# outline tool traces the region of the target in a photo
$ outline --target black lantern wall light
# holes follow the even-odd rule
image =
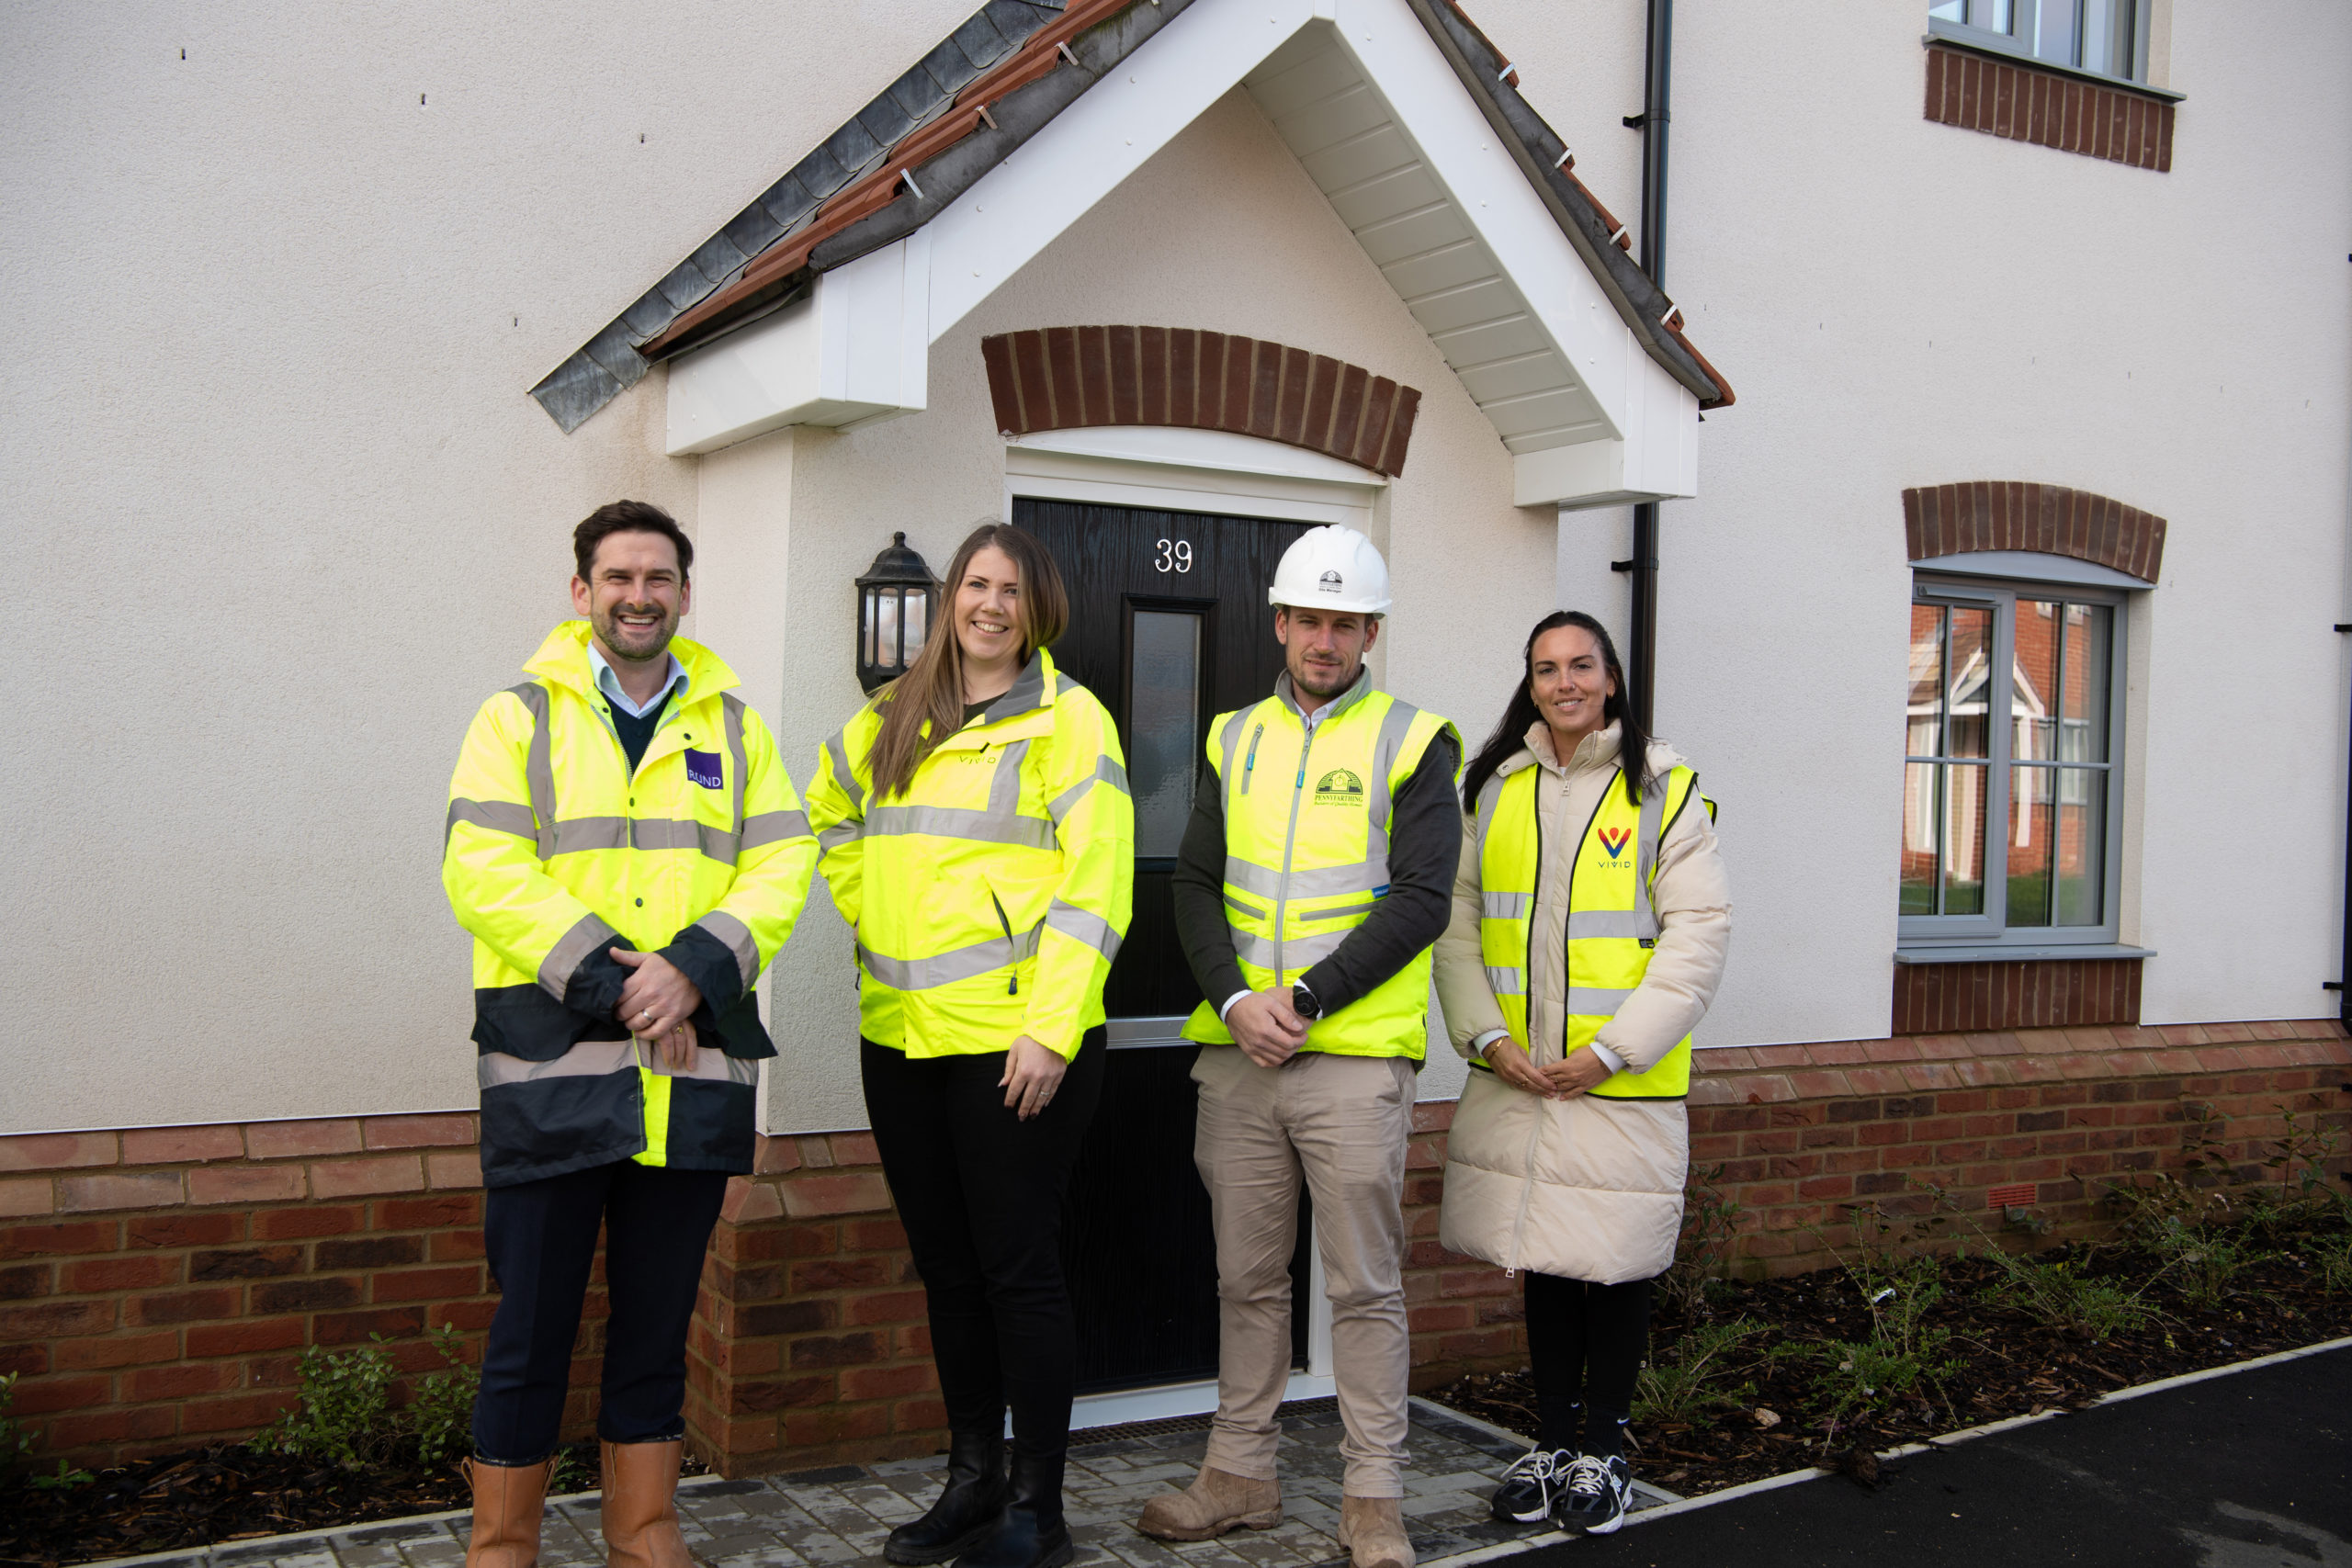
[[[919,653],[933,619],[937,586],[924,558],[907,545],[904,532],[895,532],[891,545],[879,552],[866,573],[855,580],[860,594],[857,675],[864,689],[870,694],[905,672]]]

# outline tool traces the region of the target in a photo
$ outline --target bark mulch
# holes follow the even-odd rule
[[[221,1446],[160,1456],[97,1472],[95,1482],[69,1490],[44,1491],[21,1483],[0,1493],[0,1568],[42,1568],[443,1512],[469,1506],[468,1485],[455,1465],[430,1470],[386,1465],[352,1472],[301,1458],[263,1453],[240,1446]],[[595,1489],[598,1476],[598,1446],[589,1441],[569,1445],[550,1495]],[[683,1467],[687,1474],[707,1473],[707,1468],[689,1453]]]
[[[1711,1288],[1708,1315],[1718,1322],[1744,1317],[1765,1326],[1727,1358],[1716,1383],[1740,1404],[1697,1423],[1634,1423],[1631,1453],[1643,1478],[1685,1495],[1702,1494],[1809,1466],[1829,1466],[1872,1483],[1876,1452],[2007,1417],[2078,1407],[2119,1389],[2352,1335],[2352,1296],[2325,1290],[2317,1272],[2289,1255],[2254,1264],[2235,1281],[2224,1305],[2199,1308],[2158,1279],[2143,1298],[2161,1315],[2098,1341],[2053,1327],[1984,1299],[2001,1274],[1983,1257],[1943,1263],[1944,1297],[1922,1315],[1923,1325],[1952,1331],[1943,1354],[1962,1363],[1935,1390],[1833,1426],[1822,1362],[1804,1347],[1868,1339],[1872,1325],[1860,1291],[1841,1269],[1758,1282],[1719,1282]],[[1425,1396],[1533,1438],[1536,1394],[1527,1372],[1470,1374]],[[2073,1247],[2041,1253],[2133,1289],[2153,1270],[2132,1254]],[[1669,1360],[1689,1325],[1662,1306],[1653,1327],[1652,1365]],[[1780,1417],[1767,1426],[1758,1410]]]

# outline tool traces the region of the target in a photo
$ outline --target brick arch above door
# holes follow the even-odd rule
[[[1907,489],[1902,491],[1908,557],[1914,563],[1980,551],[2034,551],[2091,562],[2152,583],[2158,579],[2167,525],[2164,518],[2116,500],[2078,490],[2028,481],[1974,481]]]
[[[1272,342],[1194,329],[1113,325],[1035,329],[989,336],[981,342],[998,428],[1007,435],[1086,426],[1148,425],[1209,429],[1268,439],[1327,455],[1392,478],[1401,474],[1421,394],[1419,390],[1345,362]]]

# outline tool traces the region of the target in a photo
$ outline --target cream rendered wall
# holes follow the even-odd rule
[[[698,0],[697,5],[312,6],[256,1],[236,6],[13,6],[0,29],[0,289],[9,302],[11,370],[0,386],[0,470],[21,670],[0,765],[0,811],[11,826],[0,932],[13,1041],[0,1132],[472,1106],[469,946],[445,907],[436,872],[447,775],[467,720],[567,611],[568,529],[597,503],[634,494],[695,518],[695,466],[664,458],[659,376],[565,438],[525,390],[969,12],[971,0],[842,6],[809,0]]]
[[[2161,175],[1922,120],[1924,5],[1863,0],[1795,8],[1689,0],[1676,7],[1668,288],[1740,398],[1702,427],[1700,498],[1663,508],[1659,728],[1690,752],[1720,798],[1739,913],[1729,973],[1701,1041],[1720,1043],[1883,1034],[1894,941],[1907,571],[1898,492],[1906,486],[1971,479],[2030,479],[2081,487],[2154,510],[2171,521],[2163,584],[2135,604],[2124,937],[2151,946],[2143,1015],[2149,1022],[2332,1014],[2341,902],[2345,689],[2340,660],[2352,373],[2345,256],[2352,248],[2352,106],[2339,67],[2352,53],[2352,10],[2319,0],[2170,6],[2158,52],[2181,105],[2172,171]],[[1578,153],[1578,170],[1622,219],[1639,223],[1639,137],[1618,121],[1642,106],[1641,0],[1562,10],[1536,0],[1479,0],[1477,19],[1521,65],[1526,91]],[[1623,512],[1564,518],[1558,581],[1569,601],[1607,600],[1622,627],[1625,586],[1606,567],[1627,545]]]
[[[1244,93],[1225,98],[933,347],[926,412],[840,434],[804,429],[797,437],[792,481],[793,571],[784,589],[784,620],[799,628],[787,646],[786,688],[807,698],[783,716],[790,761],[799,771],[860,700],[851,670],[852,580],[899,528],[940,571],[973,522],[1000,513],[1005,474],[978,346],[987,333],[1052,325],[1130,322],[1197,327],[1268,338],[1343,358],[1420,389],[1425,394],[1404,474],[1387,492],[1388,547],[1396,603],[1384,639],[1385,684],[1407,699],[1453,717],[1476,743],[1506,696],[1519,631],[1547,608],[1555,523],[1551,513],[1512,506],[1509,456],[1429,342]],[[865,1125],[854,1066],[854,970],[846,930],[831,908],[808,918],[784,957],[776,1021],[783,1059],[770,1076],[769,1126],[777,1131]],[[1461,1064],[1441,1044],[1421,1078],[1424,1098],[1458,1093]]]

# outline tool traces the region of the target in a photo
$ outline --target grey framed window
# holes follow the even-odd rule
[[[1916,579],[1911,617],[1898,940],[1905,949],[1939,943],[2019,948],[2117,943],[2124,685],[2122,593],[2076,583],[2033,584],[1921,574]]]
[[[1929,34],[2104,77],[2143,84],[2146,82],[2150,0],[1941,0],[1929,7]]]

